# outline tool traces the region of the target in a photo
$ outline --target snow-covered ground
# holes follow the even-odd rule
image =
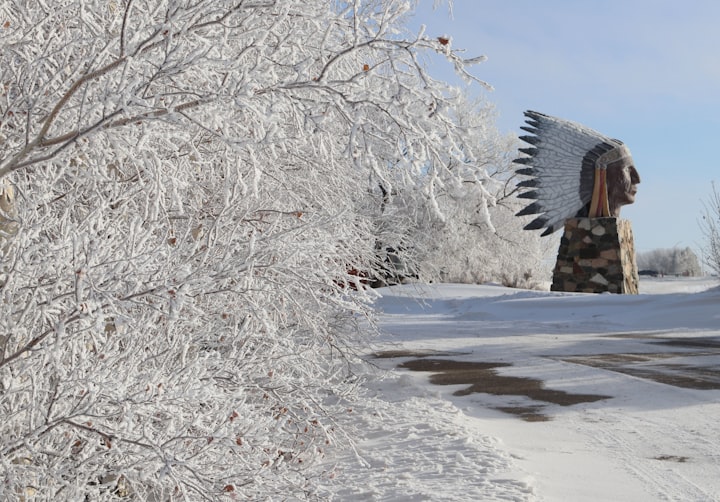
[[[399,286],[380,290],[382,338],[371,361],[390,372],[371,384],[370,396],[354,414],[355,454],[330,460],[330,475],[342,488],[339,493],[326,486],[328,499],[347,501],[410,501],[433,500],[464,501],[720,501],[720,290],[716,279],[642,279],[640,295],[586,295],[517,290],[491,285]]]

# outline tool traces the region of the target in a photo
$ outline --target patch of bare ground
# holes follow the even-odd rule
[[[469,354],[466,352],[461,352],[441,351],[429,349],[425,350],[414,350],[399,349],[395,350],[390,350],[375,352],[370,357],[379,359],[398,358],[420,358],[432,356],[438,357],[443,356],[456,356]]]
[[[693,348],[720,349],[720,339],[708,337],[686,337],[684,338],[673,338],[661,340],[657,340],[655,343],[672,346],[679,347]]]
[[[565,362],[599,368],[678,387],[702,390],[720,390],[720,366],[698,358],[699,364],[688,363],[688,358],[720,355],[720,337],[668,337],[666,333],[640,333],[635,334],[615,334],[610,337],[642,339],[655,348],[646,352],[593,354],[566,356],[557,359]],[[408,370],[430,372],[430,383],[437,385],[466,385],[453,393],[457,396],[464,396],[474,393],[484,393],[499,396],[523,396],[536,401],[566,406],[602,400],[612,397],[598,394],[575,394],[546,388],[540,379],[500,375],[497,369],[511,364],[496,362],[477,362],[442,359],[466,354],[462,353],[427,350],[391,350],[372,354],[377,358],[413,358],[398,365]],[[504,413],[511,414],[529,422],[547,421],[551,419],[543,412],[543,405],[519,406],[494,407]],[[675,347],[680,351],[665,352],[658,350],[658,346]],[[656,459],[684,462],[681,458],[663,456]]]
[[[689,457],[682,456],[668,455],[660,455],[656,457],[653,457],[654,460],[666,461],[670,461],[680,463],[684,463],[688,461]]]
[[[654,333],[618,333],[609,336],[613,338],[630,338],[648,341],[646,345],[671,347],[682,350],[667,352],[660,352],[656,349],[637,353],[614,353],[566,356],[559,360],[599,368],[678,387],[700,390],[720,390],[720,368],[715,364],[708,364],[707,359],[704,363],[688,364],[688,359],[696,357],[720,356],[720,338],[704,336],[669,337],[667,332],[658,332]],[[681,358],[682,362],[672,360],[677,358]]]
[[[607,399],[611,396],[588,394],[574,394],[562,391],[545,388],[542,381],[537,379],[502,375],[497,372],[496,368],[511,366],[507,363],[487,362],[471,362],[429,358],[427,359],[415,359],[402,363],[398,367],[416,371],[431,372],[430,383],[438,385],[468,385],[468,387],[454,392],[455,396],[464,396],[474,393],[483,393],[500,396],[524,396],[533,400],[565,406]],[[547,416],[540,412],[541,407],[537,406],[525,407],[512,407],[496,407],[500,411],[516,415],[525,420],[533,422],[550,420]]]
[[[542,406],[505,406],[493,408],[499,411],[517,416],[527,422],[540,422],[551,421],[550,417],[541,411],[545,408]]]
[[[699,367],[688,365],[670,364],[639,367],[609,364],[595,356],[594,360],[586,357],[579,359],[571,358],[563,359],[566,361],[604,369],[677,387],[700,390],[720,390],[720,368]]]

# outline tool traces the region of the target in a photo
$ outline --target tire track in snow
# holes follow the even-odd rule
[[[713,428],[718,429],[716,422],[706,417],[699,417],[692,429],[687,429],[681,424],[666,418],[655,418],[651,416],[664,411],[641,412],[627,412],[615,410],[593,410],[592,415],[601,416],[583,420],[573,419],[576,430],[588,438],[588,444],[600,454],[611,455],[620,466],[643,483],[652,500],[673,502],[702,501],[720,501],[720,491],[707,481],[717,477],[720,467],[716,442],[707,440],[707,432],[696,434],[697,427],[704,429]],[[704,488],[695,481],[698,477],[707,478],[703,484]],[[658,468],[658,462],[666,462],[665,468]],[[671,409],[663,412],[671,414]]]

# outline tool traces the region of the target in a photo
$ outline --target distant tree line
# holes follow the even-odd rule
[[[639,271],[653,272],[659,275],[694,276],[701,276],[702,272],[698,258],[691,248],[688,247],[684,248],[677,248],[655,249],[650,251],[637,254],[637,263]]]

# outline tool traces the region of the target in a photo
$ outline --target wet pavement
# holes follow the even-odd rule
[[[375,358],[390,359],[403,358],[396,367],[412,371],[429,372],[429,382],[436,385],[461,385],[466,386],[452,393],[456,396],[465,396],[475,393],[483,393],[498,396],[525,396],[534,402],[520,406],[498,406],[493,409],[518,416],[528,422],[546,421],[552,418],[543,411],[547,404],[566,406],[608,399],[614,396],[595,394],[579,394],[546,388],[542,380],[533,378],[502,375],[497,369],[513,366],[509,363],[499,362],[456,360],[450,357],[466,356],[468,353],[446,353],[431,351],[392,350],[373,354]],[[642,341],[647,350],[643,352],[586,354],[546,357],[550,359],[606,370],[681,388],[704,390],[720,390],[720,369],[717,365],[717,358],[720,354],[720,338],[700,337],[656,338],[651,334],[635,334],[608,335],[612,338],[630,338]]]

